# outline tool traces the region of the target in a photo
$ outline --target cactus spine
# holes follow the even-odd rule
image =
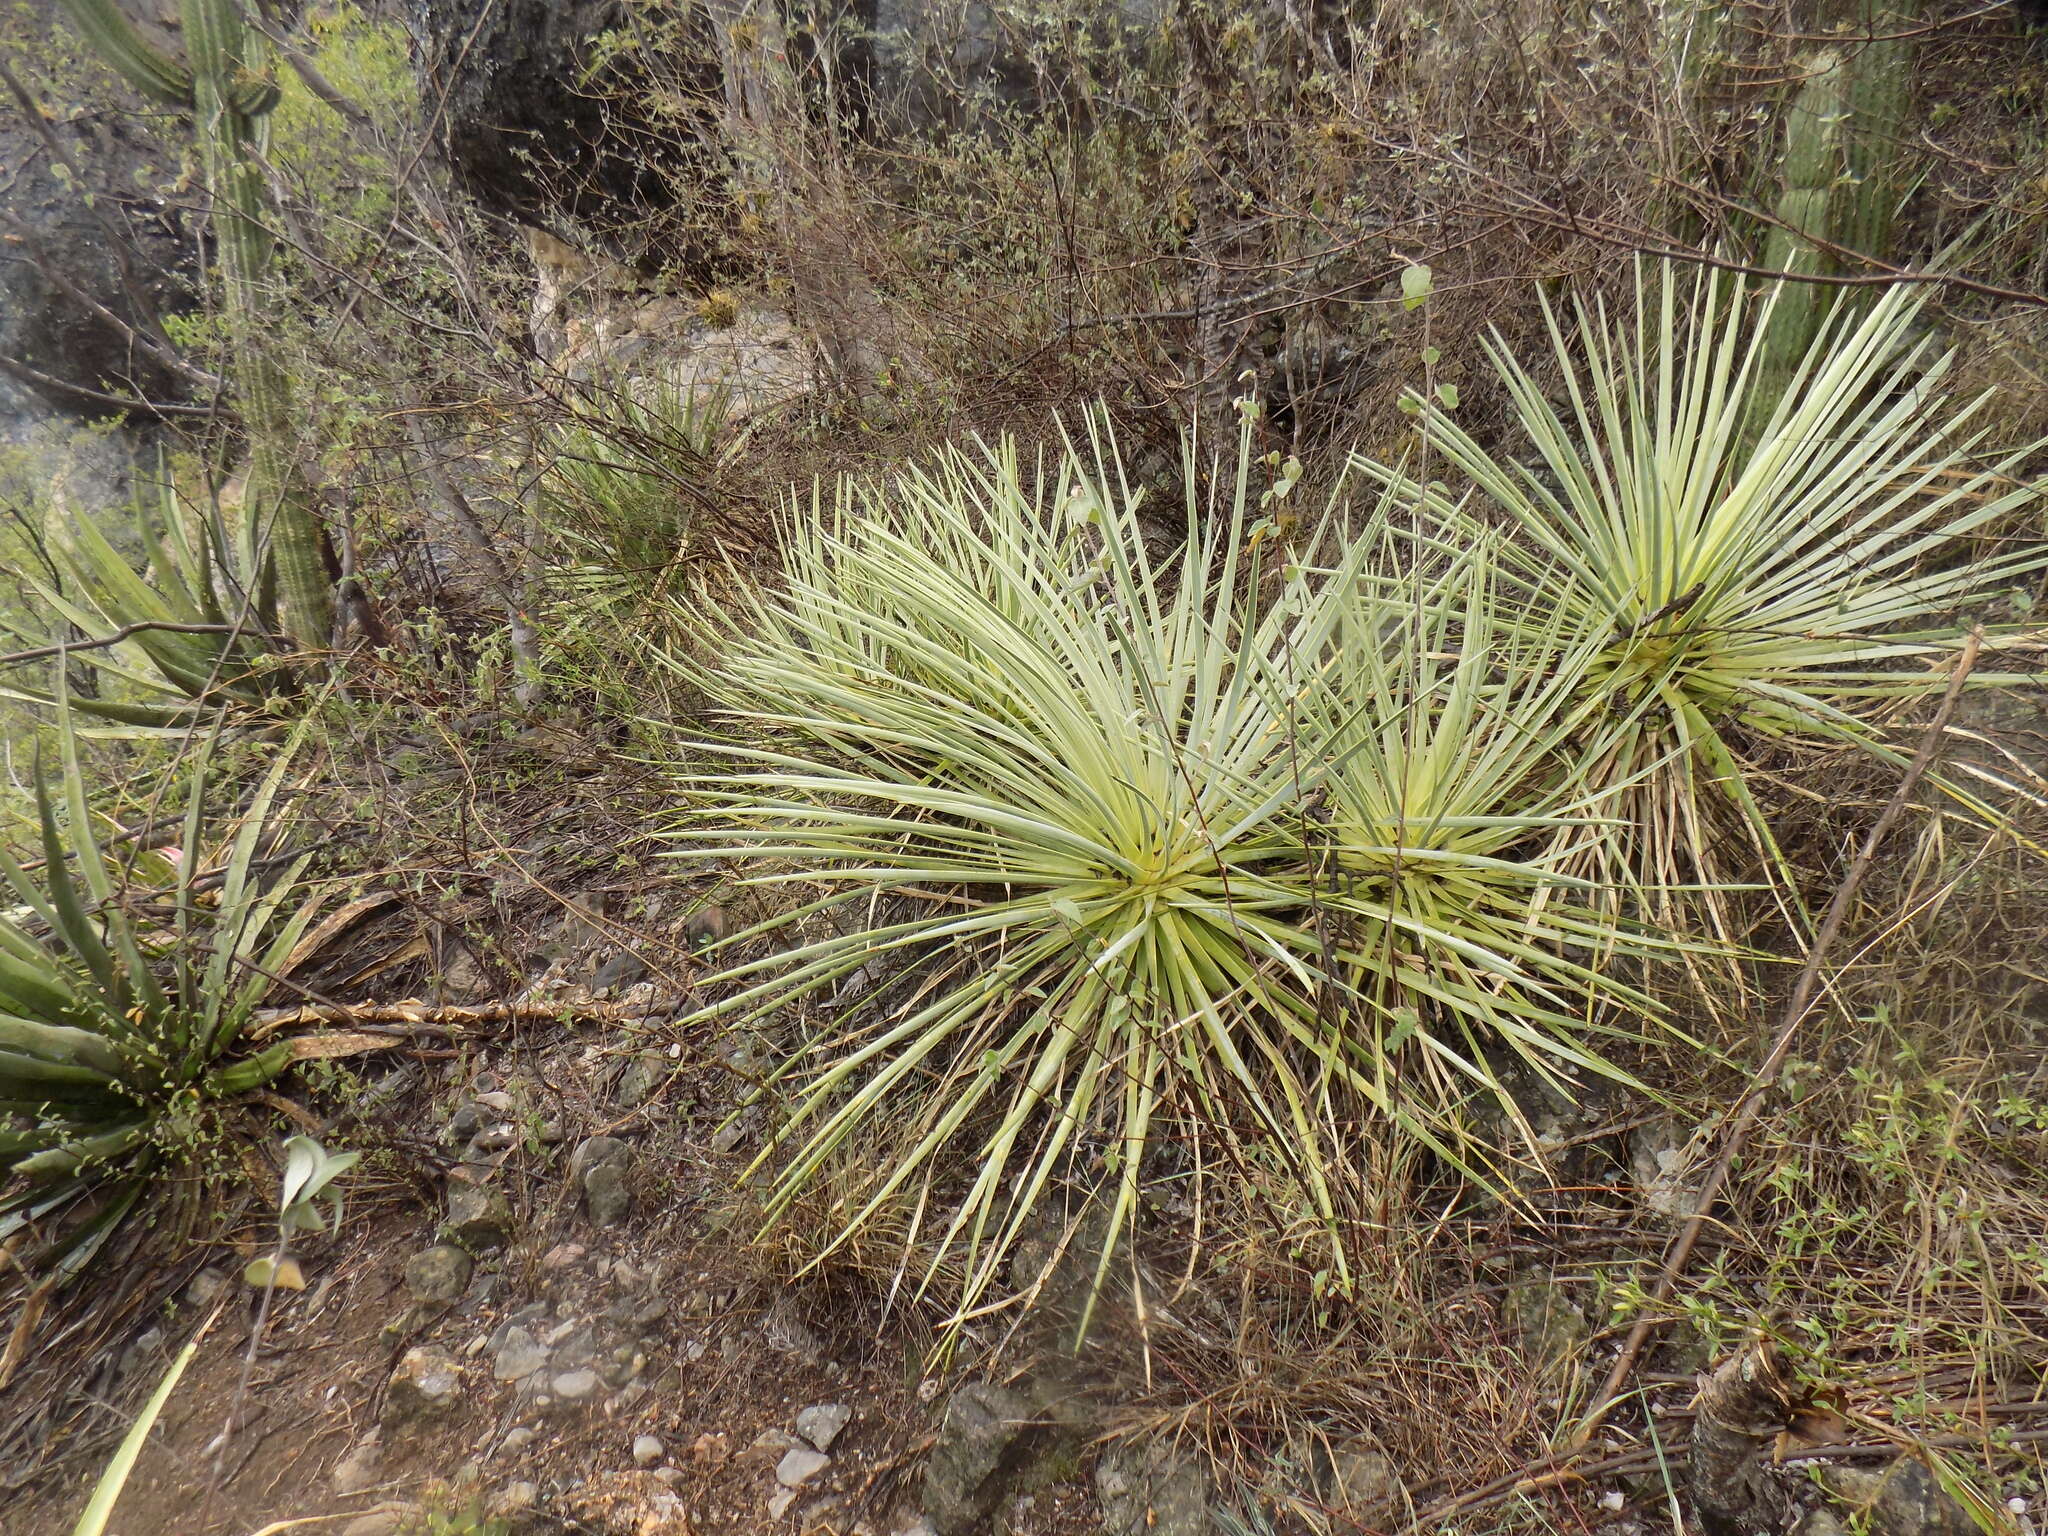
[[[251,462],[245,516],[267,534],[288,628],[303,646],[325,645],[332,621],[332,601],[312,501],[289,447],[294,433],[289,381],[266,345],[264,276],[272,245],[263,225],[263,186],[257,158],[277,88],[260,74],[262,35],[249,25],[238,0],[183,0],[182,15],[187,61],[172,59],[143,38],[114,0],[63,0],[79,31],[100,55],[144,94],[191,111],[208,184],[226,320],[239,399],[250,442]]]

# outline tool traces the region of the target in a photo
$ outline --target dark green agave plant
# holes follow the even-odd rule
[[[69,1274],[81,1269],[151,1189],[181,1131],[208,1102],[229,1099],[274,1079],[291,1060],[290,1041],[251,1054],[240,1048],[258,1004],[316,912],[317,897],[302,899],[288,912],[305,860],[272,871],[262,853],[289,754],[281,754],[230,834],[223,862],[205,872],[196,853],[207,834],[204,758],[197,764],[175,883],[145,915],[121,898],[116,872],[93,833],[71,718],[60,697],[61,777],[36,776],[42,860],[27,866],[0,847],[0,871],[13,909],[0,912],[0,1176],[0,1244],[31,1234],[20,1250],[27,1263]]]

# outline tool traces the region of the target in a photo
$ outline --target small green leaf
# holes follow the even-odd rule
[[[1433,273],[1429,266],[1421,264],[1411,264],[1403,269],[1400,280],[1404,308],[1410,310],[1416,309],[1426,302],[1433,292]]]
[[[1455,409],[1459,402],[1459,391],[1454,384],[1446,383],[1438,386],[1437,393],[1441,402],[1446,408]]]
[[[276,1262],[267,1256],[251,1261],[244,1269],[244,1280],[254,1288],[272,1287],[302,1292],[306,1285],[302,1270],[296,1259],[288,1257]]]

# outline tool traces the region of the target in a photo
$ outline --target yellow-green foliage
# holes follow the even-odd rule
[[[270,158],[312,210],[325,217],[320,233],[330,244],[329,259],[367,253],[380,237],[392,205],[392,184],[387,161],[374,143],[318,98],[294,71],[280,70],[281,97],[272,114]],[[396,23],[369,16],[351,0],[338,0],[309,12],[302,25],[316,45],[314,60],[322,74],[345,96],[365,111],[381,131],[408,124],[418,102],[403,31]]]

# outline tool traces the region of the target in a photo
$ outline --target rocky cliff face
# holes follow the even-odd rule
[[[676,201],[678,189],[712,179],[706,156],[709,116],[718,87],[708,26],[700,10],[652,29],[645,14],[621,0],[416,0],[413,23],[424,104],[457,179],[484,209],[522,224],[545,226],[566,220],[574,229],[603,236],[615,255],[636,258],[653,240],[651,226]],[[662,73],[661,118],[650,114],[649,69]]]
[[[441,143],[459,179],[486,208],[526,224],[562,224],[602,237],[616,255],[639,258],[672,232],[661,216],[681,200],[719,199],[729,160],[720,136],[728,89],[719,61],[764,12],[786,41],[786,56],[813,123],[831,118],[846,132],[873,139],[971,131],[999,115],[1037,111],[1061,100],[1068,83],[1043,68],[1035,31],[985,0],[730,0],[652,10],[611,0],[414,0],[424,98],[441,123]],[[1136,51],[1158,32],[1168,0],[1119,0],[1093,22],[1104,47]]]
[[[154,399],[178,398],[180,382],[135,339],[149,318],[175,312],[191,301],[184,277],[197,266],[193,232],[164,190],[177,178],[176,162],[153,137],[151,119],[135,110],[107,71],[69,46],[69,25],[55,0],[31,0],[0,11],[0,40],[19,42],[16,73],[36,116],[9,92],[0,102],[0,354],[15,366],[7,371],[17,415],[34,400],[69,413],[100,414],[107,408],[86,391]]]

